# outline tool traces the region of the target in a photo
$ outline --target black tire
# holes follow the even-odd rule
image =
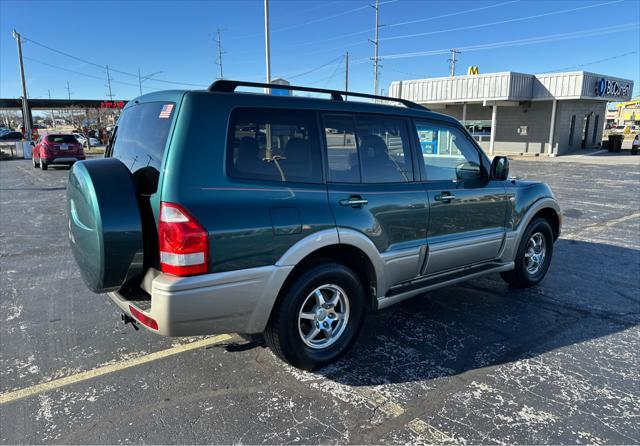
[[[638,153],[638,146],[632,146],[631,153],[631,155],[637,155]]]
[[[39,167],[38,162],[37,164],[34,156],[32,156],[32,164],[33,168],[37,168]]]
[[[48,168],[48,164],[42,159],[40,159],[39,163],[41,170],[46,171]]]
[[[513,287],[520,288],[526,288],[534,286],[543,280],[549,268],[553,252],[553,233],[549,222],[543,218],[536,218],[529,224],[522,237],[515,259],[515,269],[501,273],[502,278]],[[544,239],[545,255],[534,274],[527,269],[525,254],[527,250],[531,239],[535,234],[540,234]]]
[[[300,369],[313,370],[333,362],[348,351],[355,341],[362,325],[365,307],[365,295],[363,287],[357,275],[350,269],[339,263],[327,262],[312,267],[295,280],[288,288],[273,312],[264,334],[266,344],[279,358]],[[312,301],[308,300],[317,288],[328,285],[336,286],[343,290],[348,307],[348,317],[341,332],[331,344],[323,348],[308,346],[302,338],[304,321],[299,320],[299,313]],[[309,331],[313,330],[317,321],[309,321]],[[330,339],[322,330],[319,334],[320,338]],[[336,325],[329,324],[329,327],[340,328],[339,321],[335,321]]]

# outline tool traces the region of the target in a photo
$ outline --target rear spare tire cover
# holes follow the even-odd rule
[[[70,243],[72,251],[86,285],[94,292],[104,292],[117,290],[128,280],[142,273],[143,265],[143,243],[142,226],[135,186],[130,172],[122,162],[112,157],[76,162],[70,170],[67,192],[67,211]]]

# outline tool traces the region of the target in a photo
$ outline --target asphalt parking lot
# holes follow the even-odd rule
[[[497,274],[424,295],[369,317],[355,350],[335,365],[313,373],[300,372],[281,363],[267,349],[242,342],[237,336],[184,339],[163,338],[123,325],[115,305],[85,289],[68,248],[64,199],[68,170],[56,167],[44,172],[32,168],[28,160],[0,162],[0,443],[414,443],[597,443],[640,444],[640,166],[637,158],[624,153],[539,160],[512,160],[511,174],[550,183],[565,213],[562,237],[557,244],[549,274],[540,286],[527,290],[510,290]]]

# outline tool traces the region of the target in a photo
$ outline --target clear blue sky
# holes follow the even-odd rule
[[[124,72],[149,74],[159,72],[158,79],[206,86],[217,77],[215,34],[217,27],[222,29],[224,77],[263,82],[265,75],[263,21],[263,2],[259,0],[213,1],[22,1],[0,0],[0,97],[17,97],[21,95],[16,45],[11,32],[15,28],[28,39],[96,64],[88,64],[49,50],[33,42],[25,41],[23,48],[30,98],[46,97],[65,98],[67,80],[74,98],[107,98],[105,65]],[[461,48],[457,73],[465,75],[468,65],[478,65],[481,72],[514,71],[533,73],[557,70],[585,70],[634,80],[636,96],[640,87],[640,3],[636,0],[566,1],[444,1],[380,0],[380,46],[381,66],[380,87],[386,89],[392,80],[448,75],[448,53],[439,50]],[[293,83],[340,89],[344,84],[344,52],[350,50],[349,74],[351,89],[369,92],[373,90],[372,43],[375,14],[368,1],[294,1],[272,0],[270,4],[272,68],[272,77],[283,76]],[[116,98],[129,99],[138,95],[138,78],[113,71],[113,92]],[[182,86],[148,80],[143,85],[145,92]]]

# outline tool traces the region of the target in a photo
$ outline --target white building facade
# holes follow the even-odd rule
[[[583,149],[600,147],[606,118],[606,103],[612,101],[629,101],[633,90],[633,81],[589,72],[573,72],[542,74],[529,74],[510,72],[398,81],[392,82],[389,88],[389,96],[407,99],[426,106],[434,111],[455,117],[462,122],[487,153],[525,154],[536,155],[562,155]]]

